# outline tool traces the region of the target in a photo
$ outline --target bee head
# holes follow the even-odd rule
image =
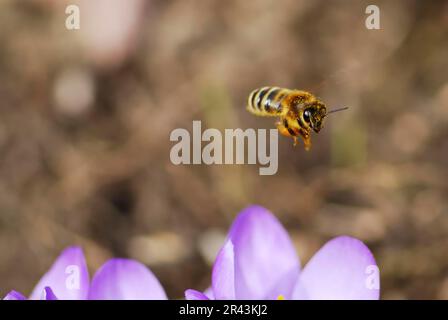
[[[324,104],[321,102],[317,101],[305,106],[302,113],[303,121],[305,122],[317,133],[321,130],[323,122],[323,120],[326,115],[326,108]]]

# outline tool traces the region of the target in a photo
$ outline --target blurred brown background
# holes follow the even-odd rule
[[[109,257],[120,256],[137,259],[149,266],[159,278],[171,298],[182,298],[184,288],[205,289],[209,284],[211,264],[231,222],[239,210],[252,203],[261,204],[274,212],[288,229],[296,245],[303,264],[330,238],[344,233],[362,239],[373,251],[381,270],[381,298],[401,298],[448,299],[448,1],[305,1],[289,0],[223,1],[193,0],[174,1],[112,0],[59,1],[1,0],[0,9],[0,296],[14,288],[27,294],[65,246],[76,244],[84,246],[91,274]],[[290,138],[279,138],[279,170],[275,176],[258,176],[258,166],[173,166],[169,159],[171,130],[181,127],[191,130],[192,120],[203,120],[203,128],[272,128],[274,119],[256,118],[245,111],[245,100],[250,91],[265,84],[310,90],[330,106],[350,106],[350,110],[331,117],[319,135],[314,135],[311,152],[293,146]],[[78,3],[81,11],[81,30],[69,31],[65,28],[65,6]],[[371,3],[381,7],[381,30],[365,29],[365,7]]]

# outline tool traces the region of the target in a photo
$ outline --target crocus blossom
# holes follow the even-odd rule
[[[12,290],[5,296],[3,300],[26,300],[26,297],[24,296],[20,293],[14,290]]]
[[[337,237],[326,243],[312,258],[305,267],[301,270],[299,258],[287,232],[276,218],[267,209],[257,206],[251,206],[242,211],[232,225],[225,244],[219,252],[215,261],[212,272],[212,284],[210,289],[203,293],[190,289],[185,292],[186,299],[195,300],[218,299],[379,299],[379,273],[374,257],[368,248],[360,241],[354,238],[346,236]]]
[[[127,299],[135,299],[162,300],[167,298],[164,290],[157,279],[150,270],[140,263],[136,261],[128,259],[112,259],[106,262],[96,273],[90,283],[86,262],[81,248],[77,247],[69,247],[63,251],[46,274],[42,277],[30,295],[30,299],[53,300],[79,300],[90,299],[95,300],[118,299],[122,300]],[[25,296],[13,290],[5,296],[4,300],[26,300]]]

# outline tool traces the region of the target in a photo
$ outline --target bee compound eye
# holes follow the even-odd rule
[[[309,110],[305,110],[303,116],[304,120],[309,123],[310,121],[310,114]]]

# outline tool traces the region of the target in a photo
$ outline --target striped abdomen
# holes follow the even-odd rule
[[[281,115],[283,110],[282,101],[291,91],[288,89],[284,89],[276,87],[264,87],[255,90],[251,92],[248,99],[247,110],[252,113],[257,115],[264,116],[276,116]]]

